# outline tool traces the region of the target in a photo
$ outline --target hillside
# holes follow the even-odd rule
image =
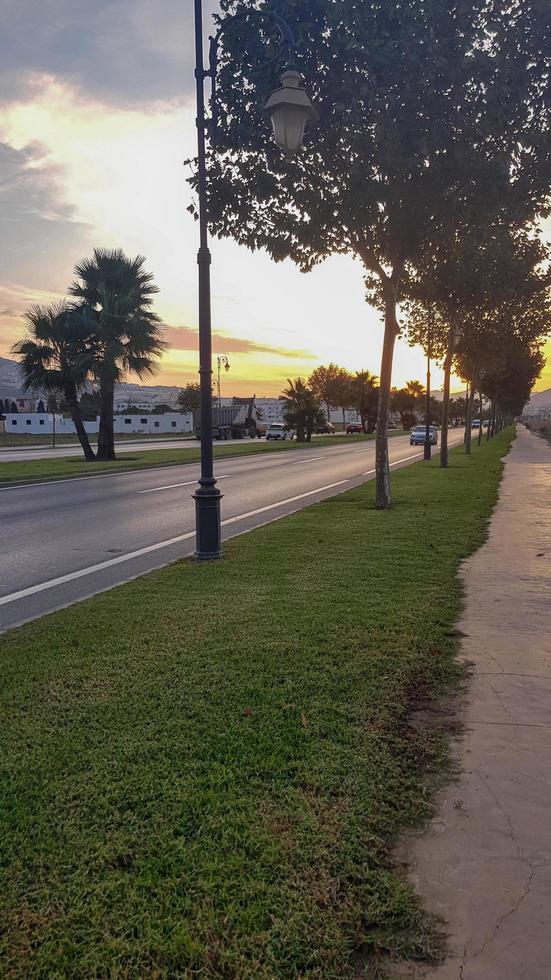
[[[551,409],[551,388],[550,388],[543,391],[534,393],[531,397],[525,409],[525,414],[538,411],[542,409]]]
[[[167,386],[159,385],[150,386],[131,383],[124,383],[116,387],[116,397],[124,398],[130,402],[148,400],[155,397],[170,404],[175,403],[180,389],[176,386]],[[13,360],[0,357],[0,389],[21,389],[21,382],[18,364]]]

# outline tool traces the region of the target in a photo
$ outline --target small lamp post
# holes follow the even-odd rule
[[[204,69],[202,0],[194,0],[195,30],[197,133],[197,164],[199,235],[200,241],[198,254],[199,302],[199,354],[201,437],[201,475],[194,497],[196,504],[196,558],[200,560],[219,559],[221,542],[220,503],[221,496],[213,472],[212,396],[212,352],[210,274],[211,257],[208,245],[208,212],[206,158],[206,141],[207,123],[205,109],[204,82],[207,77],[211,79],[211,100],[214,131],[216,118],[216,83],[218,43],[226,24],[210,39],[209,68]],[[271,119],[275,139],[287,156],[292,156],[301,146],[306,124],[318,116],[302,84],[301,76],[294,66],[295,39],[288,23],[277,14],[268,15],[259,10],[249,12],[262,17],[270,16],[279,31],[281,47],[287,49],[289,63],[283,74],[281,86],[268,99],[265,108]],[[236,15],[226,26],[234,23],[243,16]]]
[[[221,369],[223,365],[226,373],[230,371],[230,365],[228,357],[225,355],[219,355],[217,358],[217,380],[218,402],[219,414],[221,411],[222,406],[221,401]],[[220,417],[219,419],[219,425],[220,423]]]

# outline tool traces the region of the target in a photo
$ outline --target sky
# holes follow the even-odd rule
[[[154,307],[164,322],[169,346],[153,383],[180,385],[197,379],[197,228],[187,209],[192,197],[183,161],[194,155],[193,0],[40,0],[3,0],[3,29],[0,38],[0,356],[10,356],[10,347],[25,333],[21,315],[30,304],[64,297],[76,262],[91,253],[93,246],[121,247],[128,255],[143,254],[160,290]],[[279,395],[288,377],[306,376],[320,363],[336,362],[352,370],[366,369],[378,374],[382,342],[382,318],[365,301],[361,266],[352,256],[335,256],[306,275],[290,261],[276,264],[263,252],[251,253],[229,240],[212,241],[213,352],[229,356],[230,371],[224,382],[229,394]],[[396,386],[425,375],[423,352],[398,339],[392,381]],[[551,356],[536,389],[551,388]],[[205,37],[209,33],[214,0],[205,0]],[[442,372],[433,369],[433,388],[442,384]]]

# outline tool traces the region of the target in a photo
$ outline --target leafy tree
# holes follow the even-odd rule
[[[331,407],[338,407],[343,408],[343,401],[345,402],[343,413],[343,425],[345,420],[344,409],[348,407],[350,394],[349,387],[351,376],[348,371],[331,362],[329,365],[319,367],[313,371],[308,380],[308,385],[319,400],[325,402],[328,422],[330,419],[330,413]]]
[[[173,410],[169,404],[163,403],[158,403],[153,409],[153,415],[160,414],[164,414]]]
[[[288,427],[296,431],[297,440],[310,442],[312,434],[324,421],[324,415],[319,402],[312,390],[307,386],[300,377],[293,381],[288,378],[288,387],[284,391],[282,396],[285,403],[283,410],[283,417]]]
[[[542,289],[542,274],[538,270],[546,260],[546,249],[530,227],[517,227],[514,213],[507,223],[499,213],[493,223],[477,227],[474,220],[465,222],[461,228],[443,230],[438,240],[427,244],[414,275],[410,275],[407,287],[408,300],[406,306],[409,341],[428,351],[429,327],[430,318],[430,351],[435,360],[443,360],[444,380],[440,466],[448,466],[447,430],[448,426],[450,382],[453,362],[461,361],[462,376],[471,383],[471,393],[467,407],[466,430],[466,451],[470,451],[470,423],[483,353],[487,346],[490,352],[499,345],[499,330],[489,331],[489,323],[503,304],[527,301],[532,293]]]
[[[375,431],[377,417],[378,397],[378,378],[366,370],[356,372],[350,384],[351,404],[359,413],[364,431],[371,433]]]
[[[122,251],[95,248],[92,259],[84,259],[75,266],[75,280],[68,291],[82,301],[81,316],[90,333],[89,367],[100,384],[101,403],[97,458],[101,460],[115,460],[113,417],[114,389],[129,373],[140,378],[154,373],[156,366],[155,361],[166,347],[160,332],[160,320],[151,309],[153,296],[159,291],[151,274],[145,271],[143,257],[128,258]]]
[[[40,414],[45,414],[46,409],[45,408],[44,402],[41,398],[38,402],[37,407],[37,413]]]
[[[66,302],[43,307],[36,305],[29,308],[25,315],[29,336],[15,345],[13,351],[19,361],[25,388],[64,395],[86,460],[91,462],[95,458],[82,419],[78,396],[88,377],[87,357],[89,336],[85,323]]]
[[[397,308],[408,272],[415,268],[424,243],[464,214],[468,203],[477,199],[470,212],[481,223],[485,212],[508,206],[507,191],[515,180],[534,209],[546,182],[534,176],[545,151],[541,133],[542,92],[532,78],[544,69],[545,47],[532,38],[531,12],[509,4],[504,12],[490,0],[410,0],[393,4],[361,4],[361,18],[356,0],[266,0],[261,11],[285,16],[301,37],[301,67],[322,116],[294,161],[283,160],[255,111],[277,82],[278,58],[266,67],[265,56],[273,35],[251,6],[239,0],[223,0],[224,15],[240,15],[239,30],[225,32],[221,58],[219,131],[224,153],[209,159],[211,223],[216,234],[229,235],[250,248],[265,248],[276,261],[290,257],[306,271],[334,252],[355,254],[363,263],[369,299],[383,311],[385,320],[376,448],[377,506],[386,508],[391,503],[387,433],[393,352],[398,330]],[[524,68],[532,81],[521,80],[522,97],[517,97],[509,69],[512,60],[519,75]],[[513,45],[516,33],[523,35],[523,45]]]
[[[182,412],[198,412],[200,409],[200,383],[189,383],[179,392],[177,400]]]

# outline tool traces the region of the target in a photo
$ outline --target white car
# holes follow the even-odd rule
[[[287,429],[284,423],[271,423],[267,426],[266,435],[266,440],[284,440],[290,438],[291,440],[294,434]]]

